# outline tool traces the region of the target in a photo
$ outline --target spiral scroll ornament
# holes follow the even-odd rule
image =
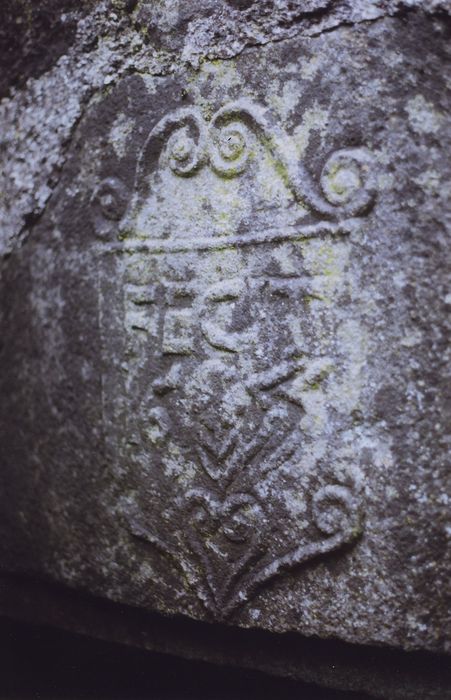
[[[168,141],[166,150],[168,155],[170,169],[177,175],[182,176],[189,176],[195,173],[198,169],[201,163],[202,159],[198,142],[195,139],[186,125],[171,134]]]
[[[210,162],[212,168],[216,174],[226,177],[234,177],[242,173],[247,167],[249,156],[249,142],[250,136],[249,131],[243,123],[236,121],[221,126],[217,129],[211,131]]]
[[[101,181],[92,198],[96,233],[98,237],[104,239],[109,238],[112,233],[115,229],[115,225],[123,216],[127,208],[129,197],[128,189],[122,181],[116,177],[110,177]]]
[[[139,190],[139,184],[155,167],[155,153],[161,153],[174,174],[183,177],[188,177],[198,172],[207,162],[206,142],[207,138],[207,128],[204,118],[193,108],[182,108],[166,116],[151,130],[139,159],[135,186]]]
[[[272,160],[296,200],[327,219],[338,219],[344,216],[357,216],[367,213],[375,201],[376,193],[371,154],[364,148],[341,149],[332,154],[324,165],[318,186],[296,154],[296,148],[289,135],[278,126],[276,118],[269,109],[245,99],[239,99],[226,105],[217,111],[208,122],[198,108],[192,107],[177,110],[163,118],[151,131],[140,158],[136,186],[144,179],[155,166],[155,154],[160,152],[162,164],[166,161],[174,175],[183,177],[192,176],[208,165],[219,177],[234,178],[244,173],[255,150],[252,146],[257,142],[269,151]]]
[[[356,527],[356,509],[349,489],[343,486],[337,485],[329,485],[320,489],[316,493],[313,498],[312,506],[313,518],[317,527],[323,534],[331,537],[340,534],[345,535]]]
[[[372,159],[367,149],[359,149],[345,149],[337,151],[328,159],[322,171],[320,182],[323,192],[329,202],[338,208],[342,208],[348,215],[356,215],[361,214],[368,210],[374,202],[376,194],[375,180],[372,169]]]

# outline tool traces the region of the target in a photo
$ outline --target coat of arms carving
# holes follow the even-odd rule
[[[130,195],[115,177],[101,183],[95,195],[97,233],[104,263],[101,274],[102,324],[116,341],[106,357],[104,388],[107,433],[124,473],[131,474],[134,485],[127,512],[128,527],[134,536],[147,540],[175,562],[184,578],[216,619],[228,616],[248,601],[258,588],[280,573],[354,541],[361,528],[359,496],[351,471],[338,477],[329,463],[314,464],[305,457],[303,387],[325,381],[332,370],[329,359],[317,352],[309,327],[308,301],[313,292],[303,264],[302,244],[306,239],[346,238],[372,206],[375,196],[370,155],[364,148],[339,150],[329,155],[317,184],[298,157],[290,136],[280,129],[269,108],[242,100],[227,104],[208,119],[196,106],[179,109],[152,125],[138,163],[134,190]],[[110,308],[111,294],[121,297],[114,312]]]

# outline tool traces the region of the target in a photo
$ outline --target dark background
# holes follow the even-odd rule
[[[115,644],[101,642],[49,628],[28,625],[0,618],[0,700],[64,700],[103,699],[120,700],[265,700],[370,700],[368,695],[322,689],[311,685],[273,677],[260,673],[187,661],[164,655],[151,653]]]

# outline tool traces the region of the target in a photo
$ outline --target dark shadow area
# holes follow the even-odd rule
[[[181,660],[170,656],[142,651],[117,644],[102,642],[57,630],[14,622],[3,618],[0,625],[0,699],[5,700],[81,700],[86,699],[173,700],[255,700],[265,698],[277,700],[368,700],[366,695],[322,689],[312,685],[268,676],[262,673]]]
[[[104,600],[35,579],[2,575],[0,582],[0,700],[109,698],[171,700],[234,700],[259,698],[313,700],[366,700],[377,698],[381,700],[451,700],[451,667],[446,657],[425,652],[407,652],[394,649],[352,644],[336,639],[322,639],[290,633],[276,634],[267,631],[199,621],[180,616],[172,617]]]

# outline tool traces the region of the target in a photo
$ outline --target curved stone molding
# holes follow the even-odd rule
[[[339,151],[331,155],[324,167],[321,179],[321,192],[302,162],[297,159],[295,147],[290,138],[278,125],[269,109],[245,99],[240,99],[226,105],[217,111],[207,123],[199,108],[193,107],[177,110],[166,116],[152,129],[142,152],[137,172],[136,189],[141,181],[158,163],[158,154],[164,154],[166,165],[175,174],[182,177],[193,176],[202,168],[208,165],[220,177],[232,178],[241,175],[247,168],[250,158],[250,135],[256,136],[269,152],[278,170],[283,173],[284,180],[297,201],[303,204],[315,213],[327,218],[335,218],[360,215],[366,212],[374,202],[376,194],[375,183],[373,178],[370,153],[364,148]]]

